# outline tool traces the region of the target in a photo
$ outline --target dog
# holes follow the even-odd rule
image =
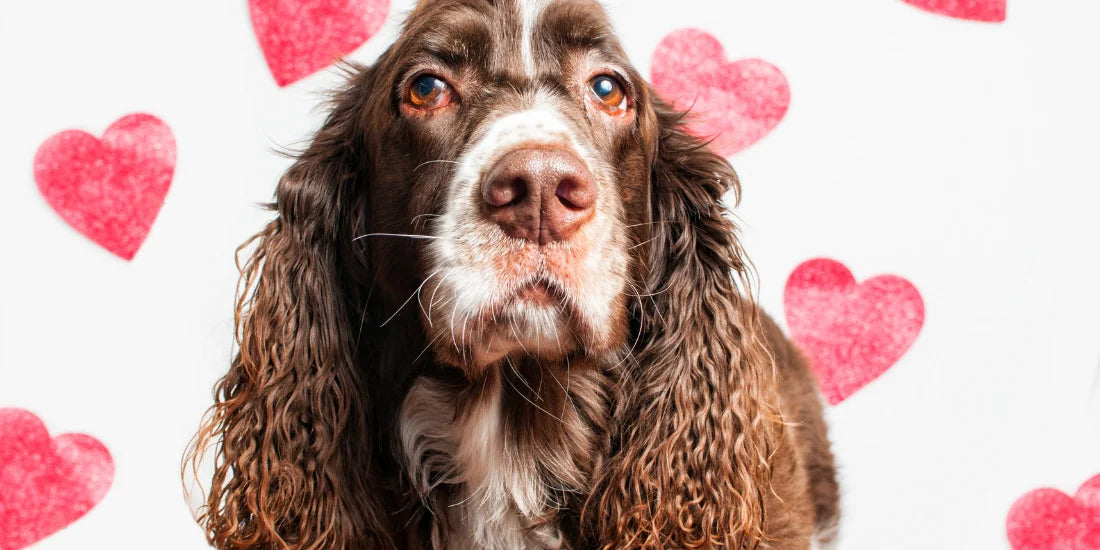
[[[685,116],[660,99],[628,61],[601,6],[590,0],[422,0],[410,13],[397,39],[371,67],[349,66],[347,83],[333,94],[329,116],[276,186],[273,220],[238,252],[246,255],[236,316],[238,351],[192,448],[191,460],[209,452],[218,457],[199,518],[211,544],[220,549],[757,549],[803,550],[830,542],[838,517],[838,489],[817,384],[803,356],[754,302],[752,271],[722,197],[741,192],[733,169],[685,127]]]

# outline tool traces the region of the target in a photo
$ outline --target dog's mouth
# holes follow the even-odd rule
[[[486,309],[484,320],[487,327],[496,324],[507,324],[516,339],[524,339],[524,334],[545,335],[572,330],[576,324],[583,322],[574,310],[569,293],[563,285],[552,278],[545,276],[535,276],[515,286],[514,290],[504,292],[498,302]]]
[[[491,303],[485,305],[478,314],[457,321],[454,330],[457,334],[453,342],[459,353],[451,361],[478,368],[512,355],[524,355],[549,359],[562,358],[574,352],[581,344],[579,336],[585,323],[571,305],[569,294],[563,285],[548,276],[536,275],[501,292]]]
[[[562,305],[564,298],[563,293],[557,285],[545,278],[538,278],[520,287],[515,294],[515,300],[535,306],[548,307],[554,307]]]

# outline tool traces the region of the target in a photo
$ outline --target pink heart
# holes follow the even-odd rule
[[[1032,491],[1019,498],[1009,511],[1007,519],[1007,536],[1013,550],[1100,550],[1100,474],[1083,483],[1073,498],[1055,489],[1043,488]]]
[[[98,440],[83,434],[64,434],[51,439],[42,421],[31,412],[12,408],[0,409],[0,550],[15,550],[24,548],[54,533],[77,520],[97,504],[106,494],[113,480],[114,466],[110,453]]]
[[[282,87],[297,81],[332,64],[339,58],[352,52],[365,42],[380,28],[388,13],[389,0],[248,0],[253,26],[268,65],[278,85]]]
[[[132,114],[119,119],[108,128],[101,139],[80,130],[67,130],[50,137],[39,147],[34,160],[34,174],[39,190],[49,204],[66,222],[93,241],[126,260],[131,260],[146,237],[162,205],[171,182],[176,162],[175,140],[169,127],[154,116],[146,114]]]
[[[842,401],[889,369],[909,348],[921,330],[924,319],[924,305],[919,291],[905,279],[891,275],[880,275],[858,284],[849,270],[842,263],[829,259],[813,259],[800,264],[788,278],[784,293],[784,306],[792,338],[808,356],[826,398],[834,405]]]
[[[933,13],[958,18],[986,22],[1003,22],[1006,18],[1007,0],[902,0],[909,4]]]
[[[660,96],[682,111],[690,111],[689,128],[694,135],[713,140],[712,147],[722,155],[727,156],[740,152],[765,136],[776,127],[787,111],[790,101],[790,91],[786,78],[777,67],[761,59],[745,59],[733,62],[727,61],[723,47],[715,37],[698,29],[682,29],[670,33],[659,44],[652,58],[651,82]]]

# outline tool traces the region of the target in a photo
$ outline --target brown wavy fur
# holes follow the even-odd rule
[[[614,455],[587,503],[586,512],[592,516],[604,548],[756,548],[765,538],[765,497],[771,490],[770,458],[779,444],[782,423],[771,386],[775,375],[774,360],[761,339],[757,308],[742,292],[749,287],[750,268],[736,238],[737,229],[720,201],[727,190],[739,194],[738,179],[729,164],[683,128],[683,116],[655,99],[652,106],[659,134],[654,157],[650,206],[658,230],[643,261],[647,267],[642,286],[653,299],[638,302],[636,317],[641,320],[636,367],[621,378],[621,401],[616,412],[619,429],[615,436],[619,452]]]
[[[335,108],[310,145],[280,181],[272,207],[279,215],[245,245],[255,244],[255,250],[243,267],[236,313],[238,355],[215,389],[215,401],[191,449],[190,462],[195,468],[207,447],[216,447],[216,470],[199,519],[211,544],[222,549],[295,549],[366,548],[391,546],[369,474],[370,412],[365,399],[366,389],[351,327],[359,326],[362,297],[348,291],[369,275],[360,253],[350,248],[364,208],[360,194],[365,164],[355,151],[362,151],[360,91],[368,87],[369,71],[362,71],[334,101]]]

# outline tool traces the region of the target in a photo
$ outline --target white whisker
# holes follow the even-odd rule
[[[563,424],[565,424],[564,420],[545,409],[537,404],[525,395],[524,392],[520,391],[508,377],[503,377],[512,389],[526,401],[540,411]]]
[[[430,164],[437,163],[460,164],[459,162],[451,160],[439,159],[431,160],[423,162],[417,165],[413,170],[414,172],[424,166]]]
[[[530,385],[518,370],[512,361],[511,358],[506,356],[505,359],[511,370],[523,384],[529,390],[533,393],[537,393]]]
[[[357,241],[367,237],[379,236],[400,237],[416,239],[442,239],[442,237],[427,235],[408,234],[390,233],[368,233],[354,238],[353,241]]]
[[[430,301],[427,313],[427,317],[429,322],[430,327],[434,328],[434,324],[432,316],[432,311],[434,306],[436,302],[436,294],[441,286],[443,285],[451,274],[452,273],[447,273],[436,285],[433,291]]]
[[[434,345],[437,341],[443,337],[443,333],[440,333],[428,343],[420,353],[416,356],[412,362],[414,364]]]
[[[427,282],[430,279],[442,270],[437,270],[425,278],[424,280],[417,288],[386,321],[384,321],[379,327],[384,327],[397,316],[400,311],[411,301],[413,297],[418,295],[420,291]]]

